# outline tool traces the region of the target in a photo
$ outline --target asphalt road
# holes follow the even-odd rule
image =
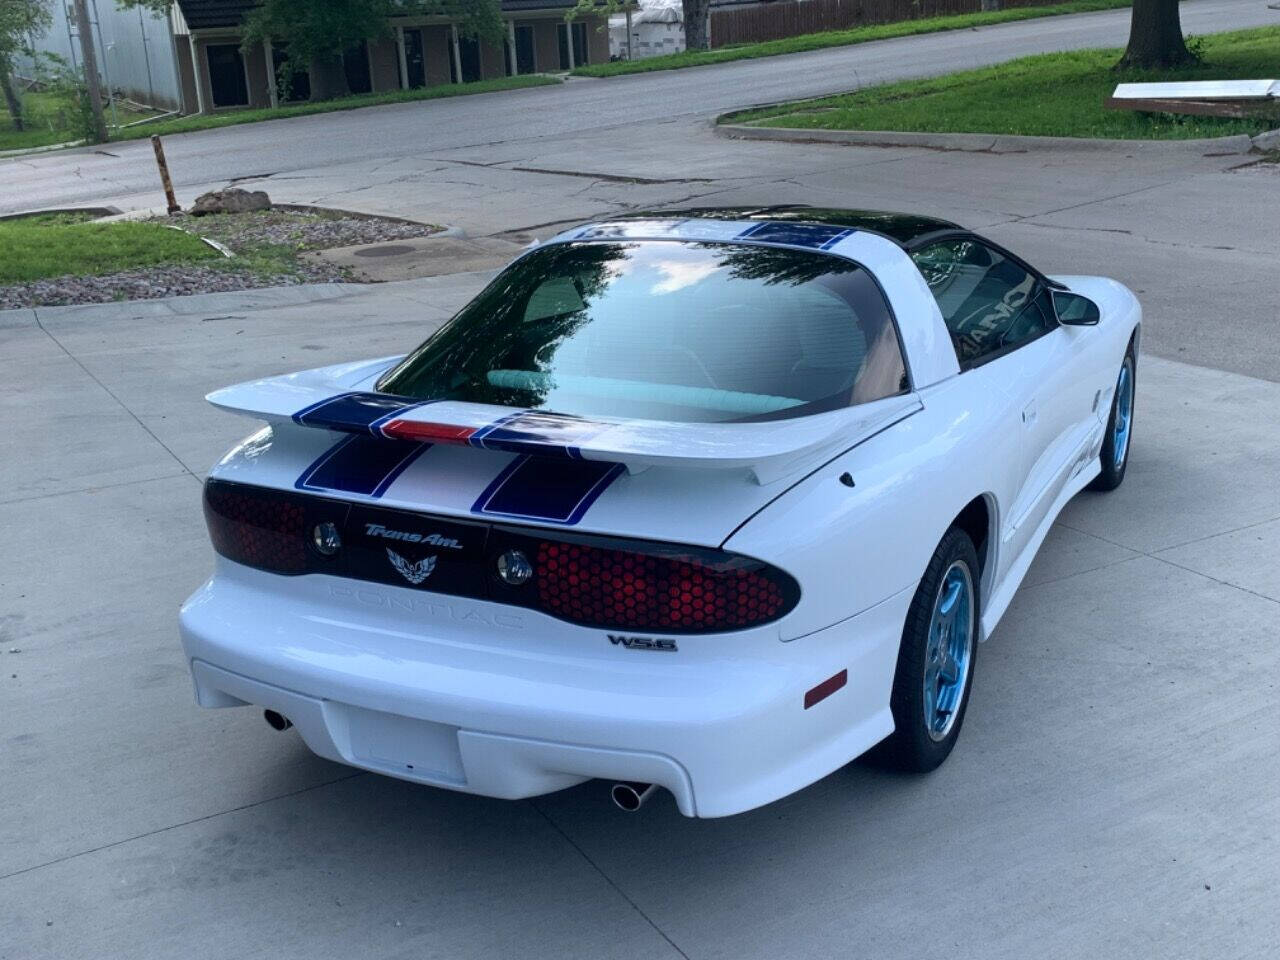
[[[1120,10],[1011,23],[962,32],[948,32],[679,71],[656,72],[606,80],[576,79],[560,87],[397,105],[227,128],[166,138],[166,150],[178,188],[269,174],[279,177],[301,170],[419,157],[482,147],[492,163],[517,145],[589,137],[605,152],[649,141],[657,124],[666,132],[671,121],[708,120],[722,112],[751,105],[821,95],[902,79],[952,72],[1036,53],[1125,44],[1130,12]],[[138,141],[26,158],[1,164],[0,213],[92,202],[154,190],[156,179],[149,143]],[[1261,0],[1195,0],[1182,5],[1182,25],[1188,35],[1280,23],[1280,14]],[[592,156],[582,156],[583,169],[591,169]]]

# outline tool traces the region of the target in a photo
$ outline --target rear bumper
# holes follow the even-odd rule
[[[909,590],[833,627],[788,643],[756,633],[680,638],[679,652],[636,651],[610,645],[604,632],[567,626],[539,615],[510,620],[510,608],[452,598],[431,616],[406,616],[383,602],[423,593],[379,586],[366,595],[379,601],[353,610],[350,582],[320,576],[282,578],[219,561],[219,574],[193,595],[180,613],[181,634],[201,706],[253,704],[285,714],[315,753],[338,762],[433,786],[509,799],[545,794],[593,778],[656,783],[670,790],[684,815],[710,817],[739,813],[787,795],[845,764],[892,731],[889,695]],[[811,709],[803,709],[804,692],[841,670],[848,670],[849,684]]]

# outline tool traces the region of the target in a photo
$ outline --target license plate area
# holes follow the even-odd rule
[[[377,768],[398,776],[437,782],[442,781],[463,784],[465,780],[455,726],[349,706],[345,708],[350,749],[354,759],[364,766]]]

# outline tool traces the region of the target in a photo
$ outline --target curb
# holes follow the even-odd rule
[[[0,327],[34,324],[37,311],[42,320],[69,322],[83,321],[97,323],[151,316],[188,316],[224,310],[259,310],[300,305],[326,300],[340,299],[369,289],[370,284],[338,282],[289,285],[183,295],[149,299],[0,309]]]
[[[1273,142],[1280,147],[1280,131],[1271,131],[1252,138],[1244,134],[1215,138],[1188,140],[1135,140],[958,133],[951,134],[896,131],[854,131],[761,127],[734,124],[715,124],[716,135],[727,138],[797,143],[823,143],[856,146],[911,147],[936,150],[1005,154],[1070,150],[1094,152],[1124,150],[1138,150],[1171,154],[1193,154],[1205,156],[1239,155],[1270,147],[1260,145],[1258,141]]]
[[[87,145],[88,141],[84,139],[37,147],[25,148],[4,151],[0,151],[0,159],[25,156]]]

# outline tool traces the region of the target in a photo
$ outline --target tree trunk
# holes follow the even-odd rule
[[[691,50],[706,50],[710,48],[709,26],[708,22],[709,0],[682,0],[683,14],[686,49]]]
[[[1117,65],[1117,69],[1158,69],[1179,66],[1189,63],[1194,59],[1187,49],[1181,30],[1178,0],[1133,0],[1130,37],[1124,55]]]
[[[0,63],[0,83],[12,122],[13,129],[18,132],[22,132],[25,128],[22,113],[22,104],[14,88],[11,71],[7,64]]]
[[[309,72],[311,96],[311,101],[323,101],[350,95],[343,59],[339,54],[324,58],[318,58],[310,64]]]

